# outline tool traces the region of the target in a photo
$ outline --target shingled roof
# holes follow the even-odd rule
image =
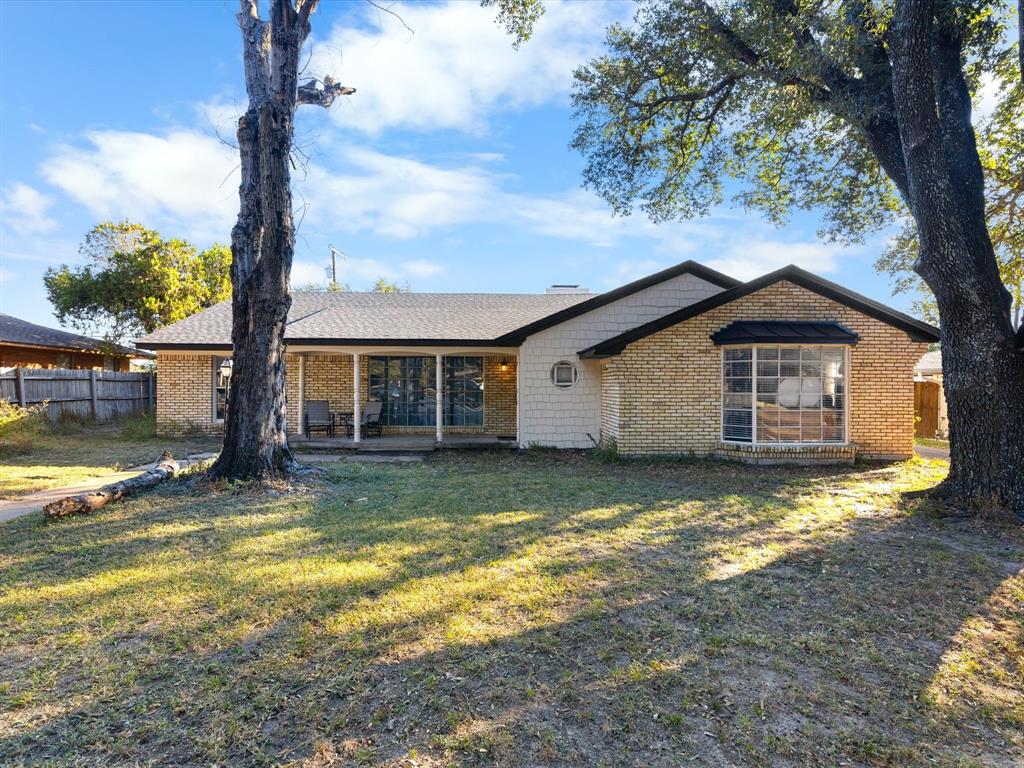
[[[286,343],[356,345],[401,343],[420,346],[436,344],[491,345],[499,338],[535,321],[592,298],[592,294],[486,294],[452,293],[294,292],[285,337]],[[223,302],[136,341],[139,346],[148,349],[218,349],[231,347],[231,302]]]
[[[41,347],[72,351],[82,351],[133,356],[140,355],[139,351],[129,347],[114,345],[92,338],[35,324],[12,316],[0,313],[0,344],[12,344],[22,346]]]

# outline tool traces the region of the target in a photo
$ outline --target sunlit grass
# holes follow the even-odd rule
[[[26,446],[27,452],[0,458],[0,499],[13,498],[33,491],[75,485],[103,475],[153,461],[166,449],[180,457],[190,452],[214,451],[219,447],[216,440],[202,437],[166,439],[148,435],[138,429],[138,420],[132,420],[123,425],[81,425],[67,423],[37,431]]]
[[[585,457],[518,454],[443,456],[421,465],[335,465],[320,479],[290,492],[174,485],[88,517],[46,526],[26,518],[5,526],[0,575],[0,764],[19,760],[242,765],[288,763],[446,766],[456,764],[658,765],[666,755],[745,765],[797,764],[964,765],[1020,750],[1022,580],[1006,563],[1024,561],[1024,542],[1015,532],[952,527],[917,514],[900,494],[941,480],[946,463],[918,460],[887,466],[787,469],[712,463],[599,464]]]

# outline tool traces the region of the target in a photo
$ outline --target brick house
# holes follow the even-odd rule
[[[380,401],[385,434],[482,435],[513,440],[521,447],[588,448],[603,444],[627,455],[721,455],[751,461],[852,461],[855,457],[896,458],[913,454],[914,409],[912,371],[928,343],[938,340],[938,329],[791,265],[746,283],[689,261],[599,295],[559,285],[542,294],[453,294],[295,293],[286,332],[287,421],[293,434],[301,434],[305,402],[328,399],[332,411],[358,412],[365,402]],[[223,420],[230,377],[230,304],[225,302],[141,339],[138,346],[156,351],[161,385],[157,408],[157,431],[167,434],[188,430],[218,432]]]
[[[16,368],[69,369],[90,369],[114,371],[129,371],[132,357],[148,357],[150,353],[112,344],[88,337],[31,323],[12,316],[0,313],[0,371]]]

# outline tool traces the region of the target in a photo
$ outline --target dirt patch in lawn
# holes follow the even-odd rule
[[[902,500],[901,492],[929,486],[946,470],[942,462],[784,469],[695,461],[603,464],[588,456],[523,453],[441,455],[415,465],[338,464],[310,484],[270,495],[240,486],[214,490],[175,485],[97,516],[46,527],[23,520],[7,526],[0,562],[0,754],[4,762],[428,766],[591,766],[1018,765],[1024,746],[1024,539],[1018,530],[930,519]]]

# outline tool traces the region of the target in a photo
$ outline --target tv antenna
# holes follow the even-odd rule
[[[329,243],[329,247],[331,255],[331,268],[332,286],[338,285],[337,276],[337,258],[341,258],[344,262],[348,260],[348,256]]]

